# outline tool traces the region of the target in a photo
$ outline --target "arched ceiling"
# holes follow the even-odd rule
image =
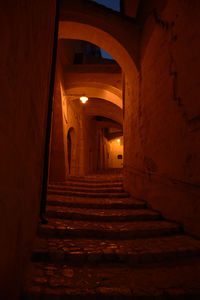
[[[118,106],[108,101],[102,99],[98,99],[92,98],[88,100],[86,104],[82,104],[79,99],[75,98],[77,99],[72,100],[76,106],[77,105],[78,105],[82,107],[82,111],[85,115],[89,117],[100,116],[113,120],[115,122],[116,122],[121,125],[123,124],[123,113],[122,109]]]
[[[91,86],[86,86],[72,87],[65,90],[65,94],[73,99],[79,98],[80,96],[85,95],[89,98],[98,98],[100,99],[109,101],[117,106],[122,109],[122,100],[121,91],[112,89],[109,90],[109,88],[101,85],[99,84]]]

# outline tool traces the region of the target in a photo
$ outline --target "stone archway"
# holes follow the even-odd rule
[[[116,38],[112,34],[105,31],[100,28],[88,24],[82,23],[79,20],[75,21],[63,20],[59,22],[59,39],[75,39],[84,40],[94,44],[102,48],[108,52],[118,63],[121,67],[124,73],[128,76],[130,81],[132,76],[137,77],[138,73],[138,64],[139,66],[138,59],[136,53],[132,53],[133,49],[128,50],[126,46],[124,45]],[[137,39],[134,43],[138,44]],[[127,34],[124,31],[123,34]],[[135,49],[135,52],[139,51]],[[78,20],[78,15],[77,18]]]
[[[140,108],[139,105],[139,86],[140,82],[139,69],[139,30],[136,24],[124,18],[118,14],[112,13],[107,11],[88,2],[83,4],[80,0],[79,5],[73,3],[67,4],[63,1],[61,6],[61,10],[59,26],[59,39],[75,39],[84,40],[94,44],[102,48],[110,54],[115,59],[122,69],[123,77],[122,107],[124,108],[124,142],[125,146],[124,159],[124,166],[126,166],[131,158],[130,156],[132,151],[132,142],[130,139],[130,135],[132,135],[132,140],[135,139],[139,140],[138,137],[139,116],[138,112]],[[129,132],[133,124],[133,118],[130,107],[134,107],[135,114],[134,123],[134,133]]]
[[[59,38],[68,39],[78,39],[87,41],[96,45],[102,48],[112,56],[118,63],[126,74],[138,74],[139,64],[139,27],[134,23],[120,15],[98,6],[91,2],[84,2],[79,0],[75,2],[71,1],[70,2],[62,1],[61,3],[59,29]]]

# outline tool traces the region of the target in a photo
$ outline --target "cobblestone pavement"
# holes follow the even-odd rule
[[[22,299],[32,300],[37,299],[200,299],[200,241],[183,233],[180,225],[164,220],[158,212],[148,209],[144,201],[128,197],[121,192],[121,198],[108,198],[106,193],[106,198],[96,197],[89,197],[73,195],[58,195],[54,186],[55,194],[49,194],[47,210],[48,224],[38,226],[38,236],[35,242],[31,261],[29,265],[22,295]],[[102,185],[106,183],[101,174],[95,177],[73,179],[73,186],[77,185],[77,193],[81,194],[84,185],[97,185],[96,194],[102,194]],[[112,174],[112,183],[121,184],[119,175],[116,182]],[[116,191],[114,186],[110,186],[112,193]],[[67,189],[66,185],[60,189]]]

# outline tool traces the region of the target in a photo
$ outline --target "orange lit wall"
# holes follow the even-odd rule
[[[141,75],[140,100],[137,106],[129,106],[129,114],[126,126],[130,125],[130,132],[124,145],[130,145],[125,156],[125,187],[135,196],[146,199],[153,208],[161,210],[165,217],[181,222],[187,231],[200,236],[200,224],[199,219],[200,211],[199,190],[200,176],[200,130],[200,110],[199,101],[200,87],[199,83],[200,73],[200,34],[199,30],[200,22],[200,3],[196,1],[176,1],[169,1],[164,8],[154,7],[149,7],[149,11],[145,11],[146,17],[143,27],[141,42]]]
[[[123,137],[115,139],[109,141],[108,144],[109,150],[108,155],[109,153],[108,164],[108,168],[122,168],[123,166]],[[122,155],[122,159],[118,159],[118,155]],[[119,142],[117,141],[120,140]]]

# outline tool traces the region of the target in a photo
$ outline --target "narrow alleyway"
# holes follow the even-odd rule
[[[32,259],[24,287],[22,299],[200,299],[200,241],[184,234],[180,225],[164,220],[159,212],[149,209],[144,201],[131,198],[128,193],[123,191],[122,179],[119,175],[102,175],[79,178],[72,177],[67,184],[53,185],[49,186],[47,209],[48,225],[39,225],[37,237],[32,255]]]
[[[1,1],[0,9],[1,35],[0,59],[1,63],[0,172],[0,300],[67,299],[200,299],[200,96],[200,1],[180,0],[25,0],[16,1]],[[103,171],[112,168],[123,168],[123,184],[120,174],[106,176]],[[49,187],[46,214],[45,209],[47,187]],[[38,224],[44,222],[48,218],[48,224]]]

